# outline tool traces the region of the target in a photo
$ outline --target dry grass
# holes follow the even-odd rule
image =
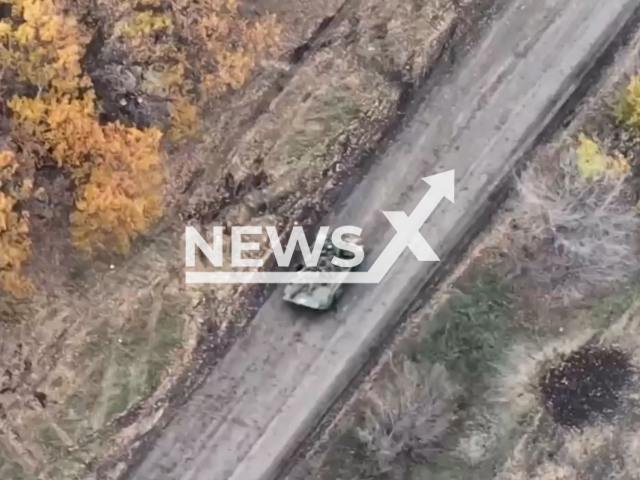
[[[496,371],[485,383],[483,399],[471,400],[463,428],[453,435],[456,447],[441,460],[437,471],[444,475],[474,476],[481,479],[512,480],[525,478],[572,479],[638,478],[639,472],[632,470],[624,459],[629,455],[628,447],[616,441],[638,428],[633,410],[637,398],[638,378],[634,377],[631,389],[624,389],[622,404],[613,419],[600,419],[578,430],[556,424],[540,392],[540,380],[544,373],[572,353],[587,346],[620,349],[637,364],[637,307],[633,302],[638,290],[630,283],[639,270],[635,244],[639,218],[632,199],[628,167],[615,152],[609,153],[597,142],[580,134],[575,141],[567,140],[542,150],[536,160],[521,177],[518,192],[487,241],[486,248],[506,250],[514,261],[512,277],[527,298],[519,304],[519,316],[527,319],[520,335],[512,337],[507,351],[496,364]],[[623,315],[619,306],[633,304]]]
[[[570,332],[562,339],[536,346],[532,345],[516,347],[508,363],[510,371],[505,370],[495,393],[496,407],[490,420],[507,416],[511,418],[511,426],[520,425],[520,431],[514,448],[510,450],[495,479],[514,480],[522,477],[524,472],[534,472],[535,478],[543,478],[599,480],[606,478],[639,478],[640,472],[632,460],[635,456],[632,438],[636,438],[640,425],[634,413],[640,394],[637,371],[630,386],[623,391],[621,406],[613,420],[598,421],[580,429],[560,428],[551,421],[538,396],[536,388],[541,372],[558,361],[562,354],[573,352],[587,344],[605,348],[612,347],[619,348],[631,357],[634,365],[638,366],[638,309],[637,304],[604,332]],[[496,436],[490,439],[495,443],[500,443]]]
[[[510,335],[501,355],[493,360],[493,368],[463,412],[464,423],[448,433],[451,449],[436,459],[436,465],[414,468],[426,478],[471,478],[501,480],[518,480],[525,478],[598,480],[620,478],[640,478],[640,474],[630,461],[632,442],[624,443],[618,439],[634,437],[639,425],[634,412],[640,399],[637,371],[621,393],[620,405],[613,416],[593,419],[585,426],[573,429],[557,424],[540,389],[540,381],[546,371],[574,352],[588,347],[620,350],[638,366],[638,324],[637,289],[633,281],[638,269],[635,245],[639,219],[632,199],[629,171],[620,157],[586,136],[579,135],[575,141],[567,140],[542,150],[536,160],[521,177],[517,196],[512,199],[484,244],[484,250],[470,268],[488,269],[494,251],[508,252],[513,270],[508,277],[523,297],[511,310],[510,322],[519,322],[518,333]],[[459,318],[465,318],[464,311],[457,311]],[[452,336],[465,338],[454,330]]]
[[[364,425],[357,430],[358,436],[376,460],[380,472],[388,472],[404,460],[409,459],[422,462],[431,460],[438,450],[438,443],[443,437],[452,418],[452,404],[455,397],[455,391],[449,381],[443,367],[436,365],[427,370],[406,359],[402,359],[397,366],[392,359],[389,363],[392,374],[390,381],[382,386],[380,391],[370,393],[368,397],[370,407],[365,413]]]
[[[174,261],[167,246],[162,250],[156,246],[137,256],[136,261],[116,268],[85,282],[85,294],[71,295],[35,292],[32,301],[38,306],[50,302],[50,310],[30,306],[24,313],[30,315],[19,324],[2,326],[3,338],[0,355],[6,374],[0,382],[2,408],[6,415],[0,440],[0,478],[69,478],[82,473],[87,462],[128,448],[129,443],[151,426],[144,423],[155,417],[176,374],[184,369],[194,348],[199,326],[194,318],[204,318],[203,312],[197,310],[197,292],[185,290],[169,267]],[[124,430],[117,426],[119,419],[135,406],[139,411],[141,423],[134,423]],[[35,392],[45,394],[44,407],[36,397]]]
[[[508,235],[510,252],[522,268],[539,284],[552,286],[550,296],[565,303],[580,299],[593,293],[595,289],[628,279],[636,273],[640,265],[635,250],[635,242],[640,220],[635,209],[628,200],[627,174],[605,169],[602,174],[594,178],[583,175],[580,166],[579,148],[570,143],[547,153],[523,175],[519,184],[519,197],[514,201]]]

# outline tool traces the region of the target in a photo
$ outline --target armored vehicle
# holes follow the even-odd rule
[[[312,309],[317,310],[327,310],[331,308],[340,297],[343,292],[343,285],[339,283],[321,284],[303,284],[291,283],[285,287],[283,299],[288,302]],[[328,236],[323,247],[319,260],[316,266],[305,266],[298,269],[299,273],[306,272],[341,272],[350,271],[352,268],[336,266],[331,262],[334,256],[347,260],[351,259],[355,256],[352,252],[336,248],[333,244]],[[345,235],[343,239],[350,243],[362,246],[361,240],[358,236]]]

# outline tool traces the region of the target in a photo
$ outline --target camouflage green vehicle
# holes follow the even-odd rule
[[[286,286],[283,298],[285,301],[315,310],[329,310],[341,296],[343,292],[343,285],[338,283],[322,284],[299,284],[293,283]],[[336,266],[331,262],[334,256],[347,260],[354,258],[354,254],[352,252],[336,248],[333,244],[328,236],[323,247],[317,266],[305,267],[298,270],[300,272],[343,272],[350,271],[352,268]],[[361,238],[354,236],[345,236],[345,240],[353,244],[362,245]]]

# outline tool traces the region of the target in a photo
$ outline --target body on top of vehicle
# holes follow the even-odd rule
[[[339,283],[305,284],[291,283],[285,287],[283,299],[288,302],[315,310],[327,310],[331,308],[340,297],[343,291],[343,285]],[[305,266],[299,270],[300,273],[307,272],[341,272],[350,271],[351,267],[342,267],[332,264],[333,256],[346,260],[354,259],[354,253],[347,250],[336,248],[331,241],[329,235],[323,246],[317,266]],[[349,243],[362,246],[361,238],[353,235],[346,235],[342,238]]]

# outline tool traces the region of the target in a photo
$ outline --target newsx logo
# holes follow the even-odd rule
[[[407,247],[420,262],[439,262],[439,258],[419,230],[444,198],[454,203],[454,170],[422,178],[430,187],[409,215],[402,211],[382,211],[396,232],[367,272],[351,270],[363,262],[365,254],[359,240],[362,229],[354,226],[341,226],[332,231],[331,241],[336,248],[331,263],[338,267],[343,267],[343,271],[316,271],[286,272],[242,271],[186,272],[186,284],[215,283],[380,283]],[[295,227],[284,250],[275,226],[234,226],[231,230],[231,266],[235,268],[259,268],[264,266],[264,258],[243,258],[243,252],[260,251],[259,243],[243,241],[242,235],[261,235],[265,227],[278,267],[289,267],[297,245],[299,245],[306,267],[317,267],[330,227],[321,227],[311,248],[302,227]],[[185,232],[186,244],[186,267],[196,267],[196,246],[215,267],[223,268],[223,226],[213,226],[213,242],[210,246],[194,227],[188,225]],[[351,255],[342,255],[347,251]]]
[[[275,226],[266,226],[265,229],[269,239],[274,256],[279,267],[289,267],[297,245],[298,245],[306,266],[317,266],[330,229],[327,225],[320,228],[312,248],[301,225],[293,227],[289,240],[284,250]],[[223,242],[224,226],[213,226],[212,231],[213,242],[210,246],[194,227],[186,226],[186,267],[196,267],[195,248],[196,246],[214,266],[219,268],[223,266]],[[264,259],[260,258],[243,258],[243,252],[260,251],[260,244],[256,242],[247,242],[243,240],[243,235],[263,235],[263,227],[257,226],[232,226],[231,231],[231,266],[237,268],[263,267]],[[353,258],[345,259],[334,255],[330,262],[338,267],[353,268],[361,264],[364,259],[365,254],[362,246],[345,240],[344,236],[360,236],[362,229],[352,226],[343,226],[334,230],[331,237],[331,242],[337,249],[351,253]]]

